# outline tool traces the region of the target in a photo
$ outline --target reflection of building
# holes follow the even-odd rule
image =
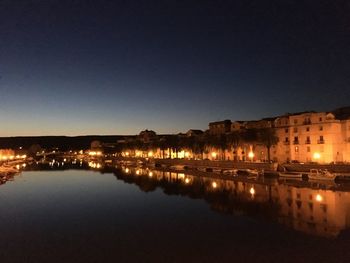
[[[192,197],[205,199],[210,204],[212,208],[221,212],[238,214],[245,213],[253,216],[266,217],[299,231],[314,235],[329,237],[335,237],[343,230],[350,227],[350,192],[315,189],[304,186],[298,186],[295,181],[293,185],[285,184],[268,183],[253,181],[227,180],[219,178],[207,177],[201,177],[183,173],[152,170],[137,168],[131,171],[131,168],[124,168],[124,172],[133,176],[145,176],[154,181],[158,181],[161,187],[166,187],[163,181],[178,185],[167,189],[167,193],[171,195],[170,188]]]

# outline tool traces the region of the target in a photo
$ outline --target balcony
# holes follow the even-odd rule
[[[326,142],[323,140],[318,140],[317,143],[320,144],[324,144]]]
[[[294,145],[298,145],[299,143],[299,141],[298,140],[294,140],[293,143]]]
[[[311,141],[310,140],[306,140],[305,143],[306,144],[311,144]]]
[[[283,141],[284,145],[290,145],[290,141],[284,141],[284,143]]]

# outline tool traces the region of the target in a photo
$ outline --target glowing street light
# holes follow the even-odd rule
[[[212,186],[214,189],[217,188],[217,183],[216,182],[212,182]]]
[[[249,192],[250,192],[251,195],[255,195],[255,189],[252,187],[251,187]]]
[[[251,160],[252,161],[254,157],[255,156],[253,151],[250,151],[248,154],[248,156]]]
[[[216,152],[212,152],[211,154],[212,158],[216,159],[217,155],[217,153]]]
[[[315,160],[319,160],[321,158],[321,154],[319,152],[315,152],[313,155],[313,157]]]
[[[317,194],[316,197],[316,201],[318,202],[322,202],[323,201],[323,197],[319,194]]]

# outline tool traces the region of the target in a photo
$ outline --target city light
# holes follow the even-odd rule
[[[251,159],[253,159],[255,155],[254,154],[251,150],[248,154],[248,157]]]
[[[149,152],[148,153],[148,157],[153,157],[153,152],[151,151]]]
[[[152,177],[153,176],[153,172],[151,171],[148,173],[149,177]]]
[[[216,152],[212,152],[211,155],[214,159],[215,158],[217,157],[217,153]]]
[[[190,179],[189,178],[185,178],[185,182],[187,185],[190,181]]]
[[[101,156],[102,154],[102,152],[98,151],[90,151],[89,150],[88,155],[93,156]]]
[[[217,183],[216,182],[212,182],[212,186],[214,189],[217,188]]]
[[[316,197],[316,201],[318,202],[322,202],[323,201],[323,197],[319,194],[317,194]]]
[[[315,152],[313,155],[313,157],[315,160],[319,160],[321,158],[321,154],[319,152]]]
[[[255,189],[252,187],[251,187],[249,192],[250,192],[251,195],[255,195]]]

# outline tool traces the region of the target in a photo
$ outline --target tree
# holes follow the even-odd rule
[[[193,151],[195,154],[199,154],[201,155],[201,159],[203,160],[205,148],[205,141],[204,136],[200,135],[202,136],[195,136],[194,138]]]
[[[228,142],[233,149],[233,155],[234,161],[237,161],[237,151],[240,144],[242,140],[242,137],[240,132],[238,131],[233,131],[235,132],[231,132],[228,136]]]
[[[277,137],[275,129],[271,128],[264,128],[258,130],[258,141],[262,143],[267,149],[268,159],[269,163],[271,161],[270,154],[270,150],[272,146],[277,144],[279,140],[279,138]]]
[[[171,148],[176,154],[176,158],[178,158],[178,153],[181,149],[180,139],[179,135],[170,135],[168,138],[169,148]]]

